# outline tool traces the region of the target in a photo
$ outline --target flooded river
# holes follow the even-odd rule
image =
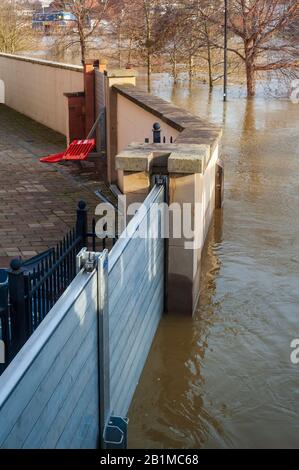
[[[211,97],[204,86],[194,87],[178,86],[174,91],[170,85],[159,80],[154,83],[152,92],[224,127],[222,154],[225,165],[225,205],[222,212],[217,213],[208,238],[202,271],[202,286],[199,304],[194,319],[166,315],[162,321],[130,411],[129,444],[131,448],[251,448],[299,447],[299,365],[292,365],[290,358],[292,339],[299,338],[299,106],[288,101],[261,97],[247,102],[242,91],[236,88],[231,92],[229,101],[224,105],[221,100],[221,89],[217,88]]]

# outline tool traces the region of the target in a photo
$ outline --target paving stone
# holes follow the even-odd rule
[[[102,176],[95,167],[86,169],[74,162],[67,165],[47,165],[39,162],[39,157],[52,153],[57,153],[65,149],[65,137],[47,128],[3,105],[0,106],[0,267],[7,267],[11,258],[21,255],[25,258],[29,258],[34,255],[56,245],[75,224],[77,204],[81,200],[85,200],[89,208],[90,217],[94,215],[99,200],[93,192],[105,184],[101,182]]]

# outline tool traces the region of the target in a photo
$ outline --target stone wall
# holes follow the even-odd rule
[[[8,106],[46,126],[67,136],[67,104],[63,93],[70,92],[81,92],[84,90],[83,75],[83,68],[81,67],[34,59],[19,56],[0,53],[0,81],[3,80],[2,89],[2,101]]]
[[[196,307],[200,290],[200,271],[202,251],[215,209],[216,173],[221,135],[223,131],[210,123],[172,104],[128,84],[117,84],[112,87],[117,99],[113,101],[117,103],[118,154],[115,159],[118,176],[118,184],[121,190],[127,197],[127,203],[143,201],[150,189],[152,175],[156,173],[167,174],[169,183],[168,199],[170,204],[177,203],[182,209],[185,203],[191,205],[194,236],[190,239],[181,234],[180,238],[174,236],[170,226],[170,236],[168,241],[167,304],[169,313],[179,312],[191,315]],[[145,131],[150,129],[150,123],[160,122],[163,135],[175,137],[171,144],[167,138],[165,144],[144,143]],[[132,118],[136,121],[135,127]]]

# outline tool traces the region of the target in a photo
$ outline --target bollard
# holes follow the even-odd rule
[[[161,127],[159,123],[154,123],[153,128],[153,143],[161,143]]]
[[[11,310],[11,320],[12,342],[13,356],[17,353],[25,343],[28,337],[28,313],[26,307],[26,295],[25,278],[22,259],[13,259],[10,264],[9,277],[9,295]]]

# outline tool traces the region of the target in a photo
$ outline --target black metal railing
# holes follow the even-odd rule
[[[96,233],[96,219],[91,220],[91,231],[88,230],[88,211],[85,201],[80,201],[78,205],[76,226],[52,249],[25,262],[20,259],[15,259],[11,262],[6,284],[2,283],[0,290],[0,338],[4,342],[6,351],[5,366],[0,363],[0,374],[36,329],[76,276],[76,256],[84,246],[93,251],[101,251],[106,248],[110,249],[114,244],[117,238],[109,239],[104,236],[99,238]]]

